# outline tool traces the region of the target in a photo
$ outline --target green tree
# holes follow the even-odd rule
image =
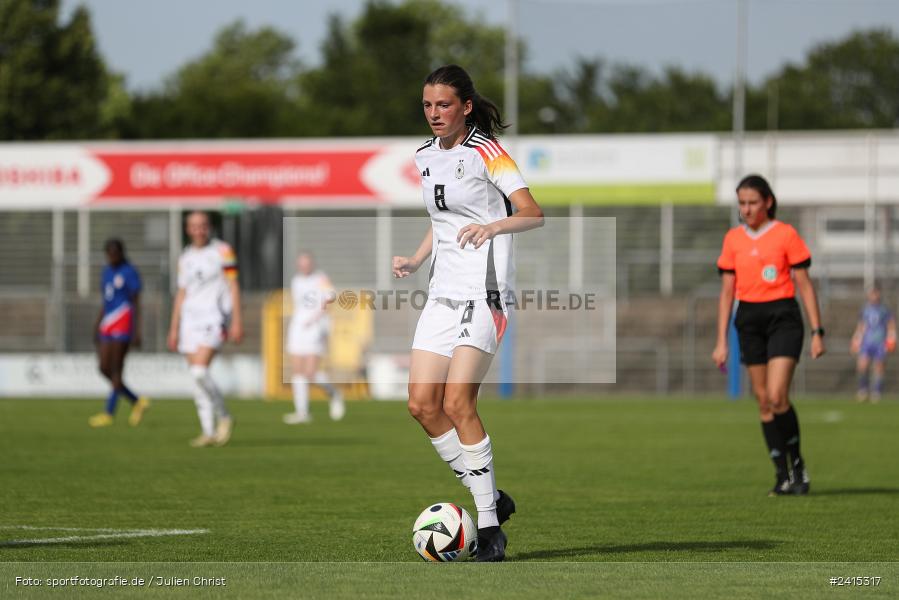
[[[843,40],[821,44],[810,51],[803,64],[786,66],[750,94],[755,103],[748,103],[747,123],[751,129],[764,129],[767,125],[768,86],[775,85],[777,92],[777,121],[780,129],[892,128],[899,126],[899,40],[888,30],[867,30],[853,33]]]
[[[216,35],[212,48],[198,59],[185,65],[167,81],[162,91],[136,95],[133,101],[132,117],[124,128],[124,136],[134,138],[174,138],[275,137],[299,134],[302,130],[297,105],[296,81],[300,71],[300,65],[293,55],[295,44],[290,37],[267,26],[251,32],[241,20],[226,27]]]
[[[389,135],[416,131],[414,124],[421,119],[419,106],[421,73],[426,72],[429,66],[427,50],[428,23],[421,20],[409,5],[395,6],[382,2],[369,2],[362,15],[353,25],[348,26],[338,17],[332,16],[329,25],[329,33],[322,47],[323,65],[307,73],[302,79],[304,95],[304,113],[312,135]]]
[[[322,47],[323,62],[321,67],[308,71],[302,78],[303,108],[313,135],[377,135],[428,134],[420,104],[422,82],[427,73],[443,64],[455,63],[464,67],[472,77],[480,94],[491,99],[502,108],[505,33],[502,28],[486,25],[453,6],[434,0],[409,0],[396,4],[380,0],[370,0],[359,17],[349,26],[336,16],[331,18],[328,35]],[[552,131],[552,124],[539,119],[540,109],[556,105],[551,78],[524,73],[520,82],[520,132]]]
[[[130,126],[131,121],[134,117],[132,97],[126,88],[124,75],[112,73],[107,78],[107,89],[105,97],[100,107],[100,116],[101,128],[107,137],[120,137],[126,128]]]
[[[667,67],[660,77],[655,77],[644,68],[631,65],[607,65],[600,59],[578,58],[573,70],[560,73],[557,77],[563,109],[561,119],[563,130],[574,133],[712,131],[729,127],[730,111],[727,96],[719,92],[712,78],[700,73],[688,73],[676,67]]]
[[[92,31],[89,12],[83,7],[76,8],[68,24],[59,24],[59,0],[0,0],[0,140],[36,140],[104,137],[109,134],[102,113],[109,87],[106,68],[97,50]]]
[[[560,110],[557,117],[559,131],[571,133],[580,133],[599,130],[608,120],[608,103],[603,93],[605,63],[599,58],[590,59],[578,56],[572,69],[559,72],[555,77],[560,97]]]

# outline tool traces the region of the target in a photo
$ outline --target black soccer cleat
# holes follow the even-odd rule
[[[789,479],[784,479],[778,478],[773,488],[768,492],[768,496],[771,497],[786,495],[791,495],[795,493],[793,485]]]
[[[505,550],[507,543],[507,538],[505,534],[499,526],[495,526],[478,529],[478,545],[476,559],[477,562],[500,562],[504,560],[505,556]]]
[[[507,521],[512,514],[516,512],[516,506],[514,500],[502,490],[498,490],[499,495],[499,499],[496,500],[496,507],[497,517],[500,524],[501,525]]]
[[[807,471],[803,465],[794,470],[792,483],[791,481],[792,492],[796,495],[808,495],[810,488],[810,479]]]

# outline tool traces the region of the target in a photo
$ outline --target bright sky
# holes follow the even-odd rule
[[[735,61],[736,0],[519,0],[519,32],[528,45],[527,70],[546,73],[570,66],[575,56],[599,56],[614,61],[634,63],[656,70],[670,64],[707,72],[723,84],[732,81]],[[290,34],[298,44],[298,56],[309,66],[320,61],[318,49],[326,33],[327,15],[337,13],[350,20],[360,14],[366,0],[291,1],[287,0],[163,0],[61,0],[65,16],[79,3],[89,6],[102,53],[113,69],[126,74],[129,88],[144,89],[156,87],[182,64],[209,49],[215,31],[241,17],[252,27],[270,25]],[[747,0],[749,8],[749,45],[747,71],[751,81],[758,81],[787,62],[799,62],[809,48],[820,42],[838,39],[858,28],[886,27],[899,32],[899,0]],[[462,10],[496,24],[506,22],[508,0],[446,0]]]

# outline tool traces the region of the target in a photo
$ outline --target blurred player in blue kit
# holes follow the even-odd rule
[[[138,396],[126,386],[123,380],[124,362],[130,346],[140,347],[140,294],[142,286],[138,271],[127,261],[123,241],[114,238],[106,241],[104,248],[108,262],[101,274],[101,290],[103,301],[94,326],[94,335],[100,371],[112,386],[103,412],[91,417],[88,423],[93,427],[104,427],[112,424],[119,396],[123,394],[132,406],[129,422],[132,426],[138,425],[150,403],[148,398]]]
[[[887,353],[895,350],[896,342],[896,325],[894,316],[886,305],[882,303],[880,287],[875,284],[867,293],[867,301],[863,308],[851,342],[851,352],[857,356],[858,389],[856,398],[860,402],[870,399],[873,404],[879,401],[883,390],[884,366]]]

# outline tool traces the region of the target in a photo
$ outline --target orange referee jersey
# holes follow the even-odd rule
[[[743,225],[735,227],[726,233],[717,266],[722,271],[734,272],[736,277],[736,299],[748,302],[765,302],[794,297],[795,291],[791,275],[791,268],[807,268],[811,261],[811,255],[805,243],[793,226],[772,219],[756,232]]]

